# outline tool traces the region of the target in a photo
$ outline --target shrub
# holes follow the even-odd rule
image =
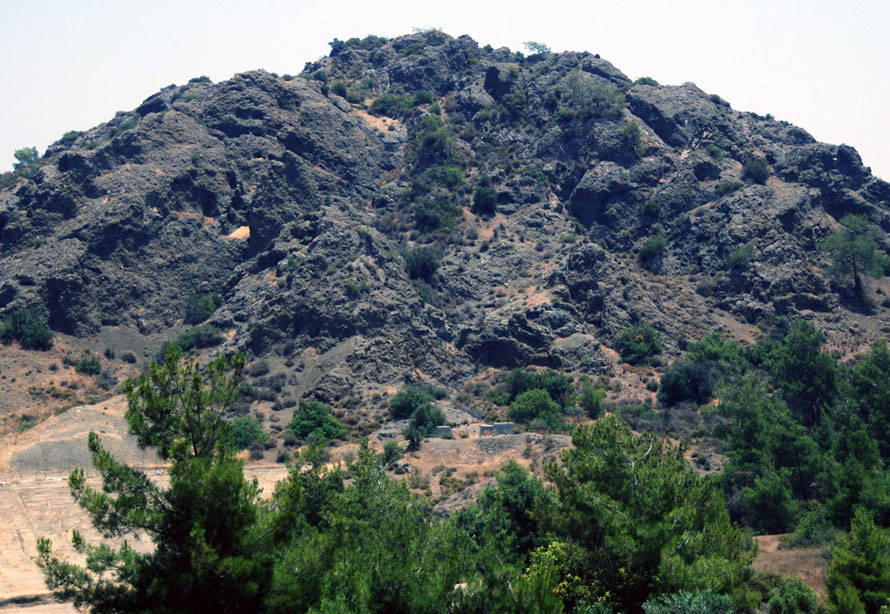
[[[651,364],[652,357],[661,352],[662,348],[661,334],[648,323],[639,323],[622,332],[617,339],[618,349],[622,359],[626,362],[633,365],[640,364]]]
[[[591,117],[595,118],[618,117],[626,104],[623,94],[614,88],[597,82],[591,77],[574,70],[567,77],[565,83],[571,103],[578,115],[585,118]]]
[[[750,263],[751,257],[753,253],[753,244],[747,244],[732,251],[729,255],[729,263],[732,269],[747,269]]]
[[[666,251],[666,239],[663,234],[659,233],[647,238],[640,247],[639,254],[639,259],[644,265],[651,264],[662,258]]]
[[[410,278],[415,279],[423,279],[427,280],[431,279],[436,272],[439,262],[438,256],[433,248],[429,247],[424,247],[411,250],[405,257],[405,264],[406,270]]]
[[[708,145],[706,149],[709,155],[713,158],[718,161],[722,160],[725,156],[725,151],[714,143]]]
[[[462,215],[462,209],[458,206],[443,198],[433,200],[425,200],[417,204],[415,208],[415,220],[422,231],[427,233],[440,231],[445,232],[450,231],[454,226],[455,220]]]
[[[110,370],[103,370],[99,375],[97,379],[97,384],[104,390],[111,390],[118,384],[118,380],[113,374]]]
[[[786,544],[791,547],[802,547],[825,546],[831,544],[835,539],[839,531],[832,523],[829,518],[829,511],[824,507],[820,506],[807,513],[800,521],[794,531],[786,540]]]
[[[634,85],[642,85],[657,86],[660,84],[656,80],[650,77],[641,77],[634,81]]]
[[[769,176],[768,169],[768,165],[765,159],[761,158],[756,158],[745,163],[743,173],[743,178],[750,179],[756,183],[760,184],[764,184]]]
[[[170,345],[176,345],[184,352],[196,349],[211,347],[222,342],[223,337],[218,329],[212,325],[208,324],[203,324],[193,328],[177,337],[173,340],[165,343],[161,347],[157,356],[158,361],[163,359]]]
[[[132,364],[136,362],[136,358],[135,354],[131,351],[126,351],[121,354],[121,360],[128,363]]]
[[[658,393],[658,399],[663,405],[672,406],[683,401],[692,401],[699,404],[707,402],[713,394],[715,386],[715,367],[712,362],[698,363],[682,362],[667,370],[662,377]]]
[[[597,419],[603,414],[603,405],[606,394],[602,388],[597,388],[593,382],[585,376],[581,381],[581,389],[577,399],[578,405],[591,419]]]
[[[659,202],[654,200],[649,200],[644,203],[641,208],[641,213],[645,216],[655,218],[659,218],[661,211],[661,206]]]
[[[812,590],[798,578],[792,577],[782,581],[779,585],[770,591],[769,598],[769,614],[797,614],[816,613],[822,611],[818,599]]]
[[[222,340],[222,336],[219,330],[215,327],[208,324],[197,326],[177,337],[175,342],[184,352],[193,349],[209,347],[219,344]]]
[[[395,441],[391,440],[384,444],[381,459],[381,463],[384,465],[389,465],[401,458],[403,451],[402,447]]]
[[[311,440],[325,442],[345,436],[347,432],[346,427],[337,419],[331,415],[330,410],[326,405],[316,400],[300,400],[298,409],[295,413],[287,429],[302,441]]]
[[[557,402],[553,400],[548,392],[542,389],[534,389],[521,393],[511,404],[507,413],[509,419],[525,424],[540,421],[553,431],[559,429],[563,423],[563,410]]]
[[[330,92],[334,94],[343,98],[347,98],[347,87],[345,83],[341,82],[335,82],[330,88]]]
[[[222,305],[222,301],[218,294],[214,293],[196,293],[188,297],[186,306],[184,323],[195,325],[205,321]]]
[[[436,426],[445,424],[445,416],[442,410],[431,403],[427,402],[419,406],[412,414],[408,425],[403,432],[405,436],[409,441],[409,449],[418,449],[421,439],[434,435]]]
[[[433,397],[429,390],[421,386],[411,386],[397,392],[395,396],[391,399],[389,407],[391,416],[396,420],[404,419],[409,417],[422,405],[431,403]]]
[[[69,145],[76,141],[77,139],[82,133],[78,131],[69,131],[64,133],[60,140],[64,144]]]
[[[475,189],[473,204],[476,211],[484,215],[494,215],[497,211],[497,193],[495,189],[488,184],[481,184]]]
[[[452,165],[460,161],[454,139],[443,125],[440,117],[436,115],[424,115],[419,126],[413,135],[412,142],[413,152],[419,168],[437,164],[444,165]]]
[[[508,403],[511,402],[524,392],[537,389],[546,391],[552,399],[565,409],[569,407],[574,403],[573,393],[574,389],[572,378],[552,370],[547,370],[539,374],[531,372],[515,369],[506,378],[505,387],[508,394]]]
[[[735,614],[737,610],[728,596],[714,593],[709,590],[692,592],[684,591],[659,596],[644,603],[642,607],[645,614]]]
[[[4,340],[18,340],[23,349],[35,349],[44,350],[49,349],[52,344],[53,333],[48,329],[45,319],[35,310],[28,308],[21,308],[12,312],[4,321],[1,335]]]
[[[268,363],[264,360],[257,360],[252,363],[248,369],[248,374],[252,377],[259,377],[268,374],[270,369]]]
[[[715,196],[719,198],[726,195],[738,190],[743,187],[741,183],[730,181],[723,181],[715,186]]]
[[[384,94],[374,100],[371,105],[371,111],[376,114],[394,117],[400,116],[408,106],[405,97],[393,94]]]
[[[239,449],[243,450],[251,447],[255,444],[262,444],[266,443],[268,436],[258,421],[251,416],[240,416],[229,422],[229,425],[235,446]]]
[[[75,372],[85,375],[97,375],[101,373],[102,369],[102,365],[98,356],[88,353],[87,352],[75,365]]]
[[[14,170],[22,169],[38,161],[39,155],[35,146],[18,149],[14,151],[14,156],[18,162],[13,163]]]
[[[424,104],[429,104],[433,103],[434,99],[434,95],[432,92],[425,90],[417,90],[414,94],[411,102],[413,106],[418,106]]]
[[[514,92],[503,95],[502,103],[507,114],[512,118],[516,118],[521,115],[527,103],[527,95],[523,92]]]
[[[637,154],[641,156],[645,153],[646,149],[642,141],[641,132],[638,124],[635,121],[627,120],[622,131],[622,135],[625,140],[634,150]]]

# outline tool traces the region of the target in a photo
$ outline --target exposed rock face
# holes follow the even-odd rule
[[[386,41],[377,39],[337,44],[331,56],[309,65],[298,79],[251,71],[216,85],[199,80],[159,91],[132,112],[50,148],[39,172],[0,195],[0,311],[28,304],[44,309],[53,329],[80,337],[110,326],[130,326],[160,339],[181,323],[186,297],[196,292],[217,292],[225,302],[210,321],[227,335],[224,347],[261,356],[286,343],[291,354],[318,356],[320,368],[294,377],[299,391],[331,402],[379,385],[426,377],[454,389],[487,367],[545,366],[596,373],[609,368],[603,351],[625,327],[646,320],[665,332],[671,353],[716,326],[715,314],[747,325],[780,313],[838,322],[846,314],[816,247],[844,213],[862,213],[885,232],[890,230],[890,186],[872,176],[852,147],[820,144],[799,127],[733,110],[727,102],[696,87],[635,85],[607,61],[583,52],[522,57],[503,49],[481,49],[472,39],[429,32]],[[439,253],[438,272],[427,281],[410,278],[404,258],[424,244]],[[473,212],[473,192],[486,176],[496,192],[497,214],[486,217]],[[635,253],[646,237],[662,232],[668,246],[658,262],[641,267]],[[760,185],[743,177],[743,163],[758,157],[768,163],[769,178]],[[743,245],[752,246],[749,264],[733,268],[728,255]],[[392,107],[370,104],[385,94],[397,98]],[[735,191],[717,190],[721,184],[738,184]]]

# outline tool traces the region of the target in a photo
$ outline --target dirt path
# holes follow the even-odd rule
[[[824,598],[825,592],[826,572],[827,562],[820,548],[793,548],[787,549],[781,548],[781,540],[785,535],[765,535],[755,537],[760,549],[752,567],[757,570],[770,571],[783,575],[798,577],[805,584],[814,590],[820,598]]]

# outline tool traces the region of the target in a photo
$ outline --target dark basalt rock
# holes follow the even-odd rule
[[[886,232],[890,229],[890,185],[872,176],[852,147],[821,144],[797,126],[733,110],[727,102],[696,87],[635,85],[609,62],[588,53],[540,54],[527,59],[506,49],[484,50],[469,38],[428,31],[394,39],[339,45],[330,57],[308,64],[302,76],[290,80],[256,70],[217,84],[199,82],[164,88],[129,113],[51,146],[40,170],[0,195],[0,316],[25,304],[41,306],[55,331],[87,336],[110,326],[133,327],[159,342],[180,330],[186,298],[197,291],[217,292],[224,303],[209,321],[227,334],[222,349],[260,356],[289,343],[294,391],[330,402],[380,386],[429,379],[456,390],[487,369],[535,365],[603,374],[611,368],[604,351],[627,326],[645,320],[663,332],[668,355],[725,321],[744,326],[778,314],[809,317],[841,329],[848,312],[817,248],[845,213],[863,214]],[[566,81],[575,71],[627,106],[601,116],[585,113],[567,93]],[[432,247],[440,261],[435,275],[423,281],[409,278],[404,258],[413,248]],[[366,101],[390,93],[410,102],[418,91],[432,92],[432,100],[375,117]],[[664,233],[667,246],[656,275],[641,264],[636,251],[654,233]],[[483,175],[489,177],[498,202],[494,218],[473,212],[473,193]],[[423,207],[456,205],[440,230],[419,228]],[[763,186],[742,178],[745,161],[766,159],[770,175]],[[442,134],[420,135],[428,115],[441,117]],[[730,253],[750,244],[750,261],[733,269]],[[448,186],[435,178],[436,164],[452,168]],[[627,123],[639,127],[640,143],[631,142]],[[740,188],[717,195],[722,181]],[[346,98],[333,92],[336,82],[346,86]]]

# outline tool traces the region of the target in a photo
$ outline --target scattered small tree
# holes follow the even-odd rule
[[[319,401],[313,399],[309,400],[300,400],[298,409],[295,413],[287,429],[302,440],[311,439],[320,442],[325,442],[345,436],[347,432],[346,427],[336,418],[332,415],[329,408]]]
[[[239,416],[229,423],[235,447],[240,450],[246,449],[258,443],[262,444],[266,443],[268,436],[258,421],[254,418],[250,416]]]
[[[34,163],[40,158],[36,147],[27,147],[16,150],[14,156],[18,162],[13,163],[14,170],[22,169]]]
[[[886,257],[878,251],[878,247],[875,240],[876,230],[863,216],[849,214],[840,219],[841,229],[827,237],[819,247],[831,260],[830,272],[838,279],[852,277],[855,293],[861,297],[863,288],[860,273],[879,278],[883,274]]]
[[[749,179],[758,184],[764,184],[769,176],[768,165],[766,160],[762,158],[755,158],[745,163],[743,170],[743,177]]]
[[[617,344],[622,360],[633,365],[640,364],[650,364],[652,357],[661,352],[662,348],[661,334],[648,323],[639,323],[624,331],[617,337]]]
[[[410,251],[405,257],[405,264],[406,270],[410,278],[415,279],[422,279],[429,280],[435,275],[439,262],[438,256],[433,248],[429,247],[422,247]]]
[[[0,336],[5,340],[17,340],[24,349],[33,349],[46,350],[51,347],[53,335],[47,326],[45,319],[35,310],[28,308],[22,308],[12,312],[4,321]]]
[[[215,293],[197,293],[190,296],[187,301],[184,319],[185,323],[194,325],[202,323],[206,320],[222,305],[222,301],[219,295]]]
[[[543,54],[551,52],[551,48],[546,44],[534,41],[527,41],[522,44],[532,54]]]

